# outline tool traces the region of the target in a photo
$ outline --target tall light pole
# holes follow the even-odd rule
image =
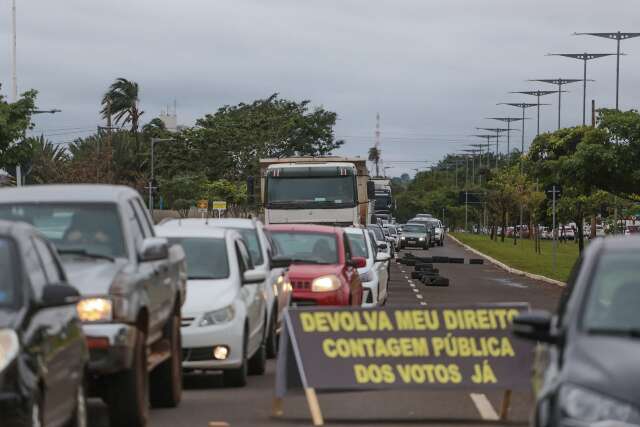
[[[640,37],[640,33],[623,33],[619,31],[612,33],[574,33],[574,35],[589,35],[603,38],[612,39],[617,41],[616,64],[616,110],[619,110],[619,89],[620,67],[620,56],[622,55],[620,51],[620,45],[622,40],[630,39],[631,38]]]
[[[11,7],[11,20],[12,24],[11,35],[11,61],[12,83],[11,102],[16,102],[18,97],[17,80],[17,38],[16,15],[16,1],[12,0]]]
[[[525,127],[525,112],[527,108],[529,108],[539,105],[532,103],[500,103],[497,105],[507,105],[520,108],[522,109],[521,140],[521,156],[524,155],[524,149]]]
[[[586,98],[587,76],[587,61],[613,55],[616,55],[612,53],[588,53],[573,54],[561,53],[563,54],[548,54],[548,56],[559,56],[566,57],[583,61],[583,126],[586,126]]]
[[[477,128],[475,129],[481,130],[485,130],[491,132],[496,132],[495,139],[496,137],[496,155],[495,153],[496,158],[495,167],[498,168],[498,164],[499,144],[499,138],[501,133],[506,132],[508,132],[512,129],[506,128]]]
[[[557,79],[530,79],[529,81],[546,83],[553,84],[558,86],[558,130],[562,129],[561,128],[561,117],[562,93],[567,91],[562,91],[562,86],[568,84],[578,82],[583,80],[581,79],[565,79],[559,78]]]
[[[506,134],[507,136],[507,160],[509,163],[510,159],[510,140],[511,122],[523,120],[522,118],[516,117],[490,117],[486,119],[492,120],[496,120],[504,122],[508,123],[507,124],[507,129],[508,129]]]
[[[548,91],[536,90],[534,91],[515,91],[509,93],[515,93],[528,95],[537,97],[537,135],[541,134],[540,133],[540,105],[550,105],[548,104],[540,104],[540,97],[548,95],[558,91]]]

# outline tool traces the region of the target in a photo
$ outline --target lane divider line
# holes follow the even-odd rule
[[[421,304],[419,305],[423,306],[427,306],[427,303],[423,301],[419,303]]]
[[[479,393],[471,393],[470,396],[480,415],[483,420],[494,421],[499,421],[499,416],[489,400],[485,394]]]
[[[419,299],[423,299],[423,296],[422,295],[418,293],[417,295],[416,293],[416,297]]]

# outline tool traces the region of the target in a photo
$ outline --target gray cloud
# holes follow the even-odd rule
[[[535,99],[507,92],[537,88],[553,88],[524,81],[529,78],[581,77],[581,63],[569,59],[543,57],[547,52],[614,52],[615,42],[569,35],[575,31],[638,31],[637,0],[617,0],[615,9],[608,2],[578,0],[519,2],[508,0],[329,0],[321,1],[277,0],[207,0],[63,1],[32,0],[18,2],[19,89],[38,88],[41,107],[60,107],[63,114],[37,118],[37,126],[59,142],[76,136],[71,128],[87,133],[98,124],[99,99],[113,79],[121,75],[139,82],[147,121],[176,98],[180,123],[187,124],[220,106],[267,96],[275,91],[294,99],[308,99],[340,114],[336,133],[348,142],[342,153],[363,156],[372,143],[376,111],[382,114],[382,148],[384,160],[436,160],[460,147],[477,126],[494,126],[483,117],[520,114],[518,110],[495,103]],[[640,39],[623,42],[622,92],[621,105],[625,109],[636,107],[640,92]],[[615,85],[615,58],[605,58],[589,63],[589,77],[596,80],[588,89],[588,99],[596,99],[598,106],[613,106]],[[571,125],[581,122],[581,87],[572,84],[563,104],[563,123]],[[9,84],[8,42],[0,45],[0,78],[5,94]],[[545,99],[553,105],[543,108],[542,130],[555,128],[556,98]],[[0,35],[8,41],[9,13],[0,14]],[[529,120],[526,138],[530,142],[535,123]],[[397,173],[412,169],[406,164],[391,171]]]

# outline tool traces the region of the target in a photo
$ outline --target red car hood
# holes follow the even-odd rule
[[[309,264],[292,264],[289,269],[288,276],[290,281],[309,281],[319,277],[331,274],[339,275],[343,266],[336,264],[325,265]]]

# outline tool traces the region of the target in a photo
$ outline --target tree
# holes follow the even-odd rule
[[[23,164],[30,158],[31,152],[29,145],[20,143],[25,137],[27,130],[32,128],[31,117],[35,107],[37,92],[33,90],[25,92],[15,103],[9,103],[5,100],[4,96],[0,94],[0,168],[13,170],[19,164]]]
[[[144,112],[139,109],[139,88],[138,83],[122,78],[118,78],[111,85],[103,97],[101,114],[104,119],[109,120],[113,116],[115,124],[130,125],[130,129],[133,134],[138,131],[140,119]]]
[[[26,182],[30,184],[38,184],[61,183],[65,181],[66,176],[66,172],[70,158],[64,146],[59,144],[54,144],[50,141],[46,140],[43,136],[35,138],[27,138],[23,143],[30,146],[32,152],[30,169],[25,172]]]
[[[368,156],[368,160],[374,163],[375,164],[376,172],[376,177],[380,177],[379,168],[379,164],[381,157],[381,153],[379,149],[375,146],[369,149]]]
[[[520,181],[519,176],[518,166],[512,166],[508,168],[500,169],[488,184],[489,191],[488,198],[488,207],[490,212],[497,221],[498,219],[501,229],[501,241],[504,242],[507,225],[507,214],[516,208],[518,200],[517,183]]]

